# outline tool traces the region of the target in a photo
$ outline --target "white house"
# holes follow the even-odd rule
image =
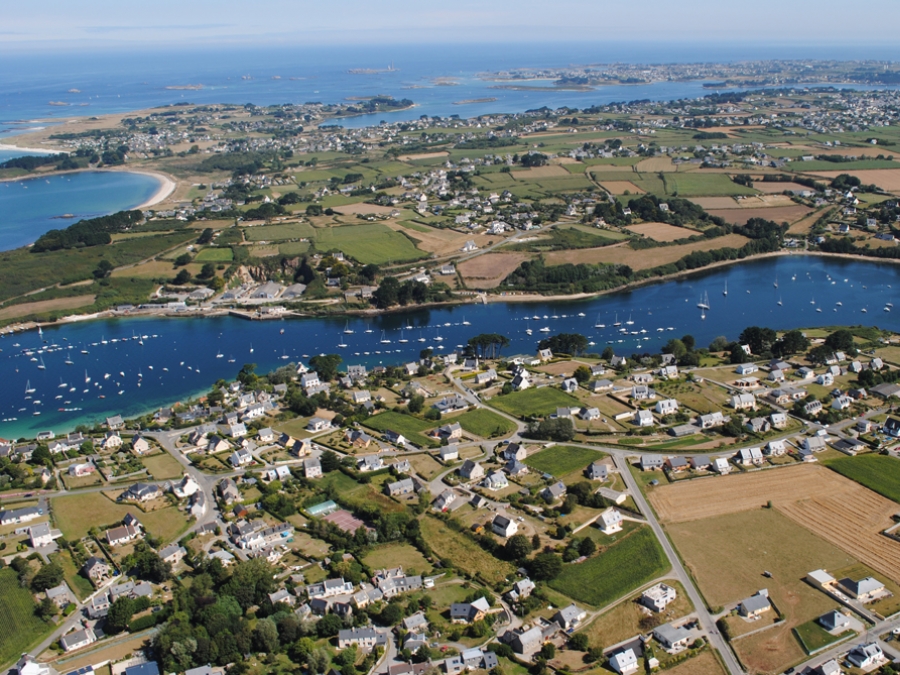
[[[639,670],[639,663],[636,655],[632,647],[623,651],[617,652],[610,657],[609,664],[615,671],[621,675],[631,675]]]
[[[611,506],[600,514],[599,523],[599,527],[601,531],[608,535],[613,534],[622,530],[622,523],[623,519],[621,513],[616,509]]]
[[[238,468],[245,466],[253,461],[253,455],[245,448],[240,448],[233,453],[229,458],[229,460],[233,467]]]
[[[508,538],[516,534],[518,530],[518,526],[514,519],[508,517],[501,514],[497,514],[492,521],[491,526],[492,531],[499,536]]]
[[[671,399],[666,399],[660,400],[656,403],[655,410],[658,414],[665,415],[673,414],[677,412],[679,408],[678,400],[669,398]]]
[[[654,419],[652,413],[647,410],[637,410],[633,417],[633,422],[636,426],[643,427],[649,427],[654,425]]]
[[[676,599],[677,595],[676,591],[673,587],[664,583],[660,583],[644,591],[641,597],[641,604],[657,612],[661,612],[672,602]]]

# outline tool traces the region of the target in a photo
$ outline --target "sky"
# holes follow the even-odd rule
[[[897,0],[863,0],[850,4],[829,0],[644,0],[627,2],[619,0],[460,0],[439,3],[427,0],[339,0],[330,3],[305,0],[92,0],[30,0],[26,2],[5,2],[0,30],[0,50],[46,49],[75,50],[102,48],[231,45],[388,44],[593,41],[690,43],[702,40],[715,43],[849,45],[896,43],[900,4]]]

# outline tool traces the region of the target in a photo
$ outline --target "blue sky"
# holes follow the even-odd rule
[[[794,44],[889,44],[895,41],[900,8],[899,0],[864,0],[852,4],[833,0],[667,0],[455,0],[439,3],[427,0],[340,0],[329,2],[302,0],[99,0],[34,0],[4,3],[0,42],[7,48],[43,47],[51,44],[64,49],[122,45],[143,46],[181,44],[270,44],[274,45],[388,43],[561,41],[566,40],[695,42],[699,41]]]

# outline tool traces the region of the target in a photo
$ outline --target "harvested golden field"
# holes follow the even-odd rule
[[[802,219],[814,211],[810,207],[795,204],[791,206],[760,208],[736,208],[707,211],[712,215],[721,217],[728,222],[732,224],[744,225],[752,218],[761,218],[773,221],[777,223],[786,222],[791,223]]]
[[[480,289],[494,288],[523,262],[531,257],[526,253],[488,253],[457,264],[458,271],[469,288]]]
[[[835,602],[803,581],[804,575],[814,569],[840,569],[852,557],[802,527],[775,509],[756,509],[668,525],[667,529],[708,603],[714,607],[727,606],[753,594],[761,588],[767,588],[773,604],[785,620],[756,634],[732,639],[734,648],[751,673],[778,673],[801,660],[804,652],[791,631],[795,627],[835,607]],[[770,572],[771,578],[764,577],[763,572]],[[715,482],[719,479],[709,479],[701,482]]]
[[[545,255],[547,265],[558,265],[566,263],[579,264],[616,263],[629,265],[635,270],[646,269],[673,262],[695,251],[706,250],[729,247],[739,248],[750,240],[738,234],[731,234],[724,237],[687,244],[643,250],[634,250],[622,244],[598,248],[551,252]]]
[[[819,209],[811,212],[805,217],[793,223],[788,230],[788,234],[800,234],[804,235],[809,233],[817,221],[825,211],[825,209]]]
[[[441,151],[437,152],[401,155],[396,158],[400,161],[408,161],[421,160],[445,157],[450,154],[446,151]]]
[[[754,180],[753,184],[753,188],[765,194],[780,194],[787,190],[809,190],[808,187],[792,182],[767,182]]]
[[[779,194],[765,194],[756,196],[743,196],[736,198],[726,196],[714,197],[698,197],[690,200],[707,210],[720,209],[756,209],[797,206],[789,197]]]
[[[626,229],[630,231],[660,242],[668,242],[693,236],[700,233],[695,230],[690,229],[657,222],[650,222],[627,226]]]
[[[401,223],[393,221],[385,221],[385,225],[394,231],[401,232],[417,241],[416,246],[420,250],[435,254],[440,257],[458,253],[467,240],[472,240],[480,247],[485,246],[489,240],[497,239],[482,235],[462,234],[449,229],[440,229],[416,223],[409,223],[414,227],[408,227]]]
[[[558,165],[547,165],[539,167],[533,167],[526,170],[512,172],[512,176],[517,180],[523,180],[558,177],[567,177],[571,175],[569,171]]]
[[[725,675],[725,671],[717,659],[711,651],[708,649],[698,655],[666,671],[667,675]]]
[[[900,192],[900,169],[868,169],[864,170],[853,170],[812,172],[811,175],[832,179],[843,173],[848,173],[859,178],[863,184],[874,184],[881,188],[890,192]]]
[[[897,510],[895,503],[824,467],[807,465],[799,465],[771,470],[725,476],[703,481],[686,481],[657,488],[649,495],[663,522],[684,523],[714,516],[758,509],[771,502],[774,508],[805,528],[896,582],[900,582],[900,543],[879,534],[893,523],[892,517]]]
[[[3,320],[25,316],[33,314],[58,310],[67,310],[74,309],[90,305],[95,301],[95,295],[82,295],[20,304],[7,307],[0,309],[0,320]]]
[[[636,166],[637,171],[653,173],[662,171],[663,172],[674,172],[678,169],[669,157],[654,157],[640,161]]]
[[[361,202],[348,204],[335,207],[335,210],[343,214],[351,214],[355,215],[360,214],[364,215],[366,214],[389,215],[394,209],[393,207],[383,206]]]
[[[601,186],[609,192],[615,195],[622,195],[627,192],[631,194],[644,194],[646,191],[639,187],[630,181],[602,181]]]

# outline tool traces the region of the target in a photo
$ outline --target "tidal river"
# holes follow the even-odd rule
[[[257,363],[260,373],[320,353],[341,353],[345,364],[397,364],[416,359],[424,348],[447,354],[480,332],[501,332],[512,340],[506,355],[533,353],[540,338],[560,332],[578,332],[588,337],[597,353],[611,345],[617,354],[658,352],[668,339],[690,333],[704,346],[721,334],[733,340],[748,324],[780,328],[868,324],[900,331],[900,307],[891,312],[900,284],[900,265],[798,255],[746,262],[628,291],[579,302],[499,303],[420,310],[369,318],[318,318],[257,322],[231,318],[134,318],[73,323],[0,339],[0,374],[5,384],[0,393],[0,438],[32,437],[43,428],[60,433],[116,413],[134,416],[206,391],[218,378],[232,379],[244,363]]]

